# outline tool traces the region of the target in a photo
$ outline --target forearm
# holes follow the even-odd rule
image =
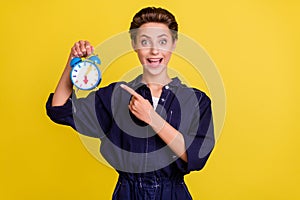
[[[185,147],[185,143],[183,135],[168,123],[157,113],[155,111],[149,101],[145,99],[131,88],[126,85],[121,84],[120,87],[121,87],[132,95],[131,99],[128,106],[129,109],[136,117],[150,125],[152,128],[161,138],[172,150],[173,152],[186,162],[187,162],[187,155]]]
[[[170,148],[177,155],[183,160],[187,163],[187,157],[185,143],[183,135],[177,130],[173,127],[154,111],[151,118],[152,118],[150,125],[153,129],[160,137]]]
[[[70,64],[71,59],[75,57],[86,57],[91,55],[94,49],[90,44],[88,41],[87,41],[80,40],[80,41],[75,43],[71,49],[71,52],[66,66],[59,82],[54,93],[53,99],[52,102],[52,106],[59,106],[64,105],[67,100],[70,96],[72,92],[73,88],[73,85],[70,78],[71,67]]]
[[[70,96],[72,92],[73,88],[73,85],[70,79],[70,76],[71,68],[69,64],[71,59],[71,55],[68,60],[67,64],[59,81],[54,93],[52,101],[52,106],[60,106],[64,104]]]

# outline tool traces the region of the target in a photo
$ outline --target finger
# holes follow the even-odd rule
[[[90,56],[92,54],[92,50],[93,48],[87,40],[86,43],[86,47],[85,45],[86,49],[87,56]]]
[[[129,106],[132,107],[134,104],[132,100],[129,102]]]
[[[130,107],[130,111],[133,112],[137,112],[137,108],[133,105],[131,106]]]
[[[80,43],[78,42],[76,42],[74,46],[74,47],[76,51],[78,56],[81,57],[83,56],[83,53],[81,52]]]
[[[129,110],[133,113],[132,114],[136,115],[137,114],[136,110],[129,106],[128,105]]]
[[[138,116],[139,110],[134,106],[128,106],[129,109],[132,113],[133,114],[138,117],[137,114]]]
[[[127,91],[127,92],[136,98],[139,99],[144,98],[140,95],[134,90],[126,85],[122,84],[121,83],[120,87]]]
[[[132,105],[128,105],[129,110],[133,113],[134,111],[135,113],[135,110]]]
[[[81,40],[79,41],[80,45],[80,49],[84,57],[85,55],[86,57],[86,48],[85,44],[86,46],[86,41]]]
[[[137,101],[132,99],[135,97],[133,97],[129,104],[131,110],[137,110]]]
[[[136,111],[139,106],[139,104],[138,100],[134,100],[132,103],[132,106]],[[134,96],[134,98],[135,98],[135,97]]]
[[[92,54],[92,50],[91,46],[86,46],[86,52],[87,56],[90,56]]]
[[[78,54],[75,47],[74,45],[71,49],[71,52],[72,58],[75,57],[79,56],[78,55]]]

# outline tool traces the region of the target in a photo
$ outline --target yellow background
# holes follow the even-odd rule
[[[110,199],[118,175],[110,168],[100,163],[86,150],[77,134],[72,129],[52,123],[45,114],[45,103],[49,92],[53,91],[63,69],[71,46],[80,39],[86,39],[95,45],[115,34],[127,30],[132,17],[140,8],[151,5],[165,7],[175,14],[179,23],[181,32],[192,37],[205,48],[217,65],[224,82],[227,98],[226,106],[227,114],[222,134],[213,153],[204,169],[186,176],[186,180],[194,199],[211,200],[300,199],[299,187],[300,183],[300,151],[299,106],[299,52],[300,41],[299,20],[300,2],[293,0],[251,0],[205,1],[191,0],[181,1],[173,0],[153,1],[147,0],[111,1],[63,1],[59,0],[45,1],[30,0],[26,1],[11,0],[1,3],[0,11],[1,35],[0,40],[1,70],[0,74],[1,94],[0,102],[1,122],[0,157],[0,199]],[[106,76],[104,81],[108,82],[117,78]]]

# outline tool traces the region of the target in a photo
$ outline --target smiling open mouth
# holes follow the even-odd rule
[[[155,65],[160,64],[161,64],[161,63],[163,59],[164,58],[147,58],[148,63],[151,64]]]

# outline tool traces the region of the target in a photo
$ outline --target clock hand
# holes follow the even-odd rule
[[[90,72],[92,69],[92,68],[93,67],[89,66],[84,76],[87,76]]]
[[[83,82],[86,84],[88,83],[88,80],[86,75],[85,74]]]
[[[87,75],[89,74],[92,69],[92,68],[93,67],[89,66],[84,76],[84,80],[83,81],[86,85],[88,82]]]

